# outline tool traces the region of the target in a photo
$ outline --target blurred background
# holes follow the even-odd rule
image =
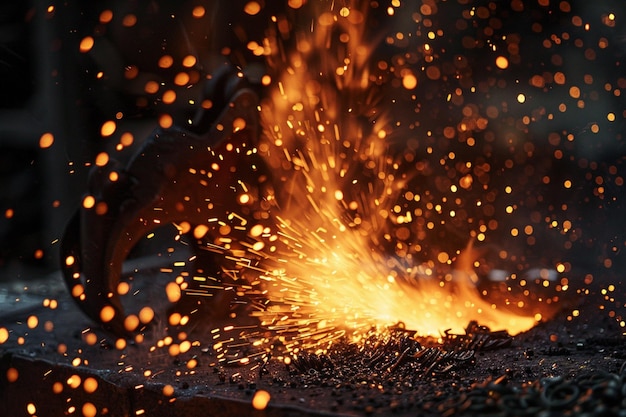
[[[210,1],[167,1],[155,2],[109,1],[97,4],[72,1],[62,3],[35,1],[3,2],[0,10],[0,281],[58,269],[58,242],[70,217],[78,207],[85,192],[88,172],[98,154],[109,151],[123,161],[157,125],[157,115],[166,111],[182,121],[193,109],[185,98],[198,97],[201,80],[218,61],[215,43],[221,37],[213,35],[213,18],[218,8]],[[102,137],[101,128],[106,121],[116,122],[115,133]],[[178,98],[175,103],[162,103],[163,91],[176,91]],[[175,81],[175,76],[185,70],[191,79],[185,82]],[[183,63],[184,57],[194,57],[193,61]]]

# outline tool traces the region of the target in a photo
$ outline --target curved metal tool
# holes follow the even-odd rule
[[[155,228],[171,222],[187,222],[192,225],[208,224],[210,218],[226,218],[229,213],[250,212],[263,197],[264,187],[269,183],[266,175],[261,172],[263,164],[254,148],[258,135],[258,95],[229,69],[214,76],[208,87],[208,97],[213,103],[212,109],[200,111],[189,130],[179,128],[157,129],[125,167],[113,162],[92,172],[90,176],[89,193],[96,202],[80,208],[68,224],[61,246],[62,265],[66,283],[78,305],[89,317],[117,335],[130,336],[130,332],[123,326],[126,315],[117,291],[121,276],[122,264],[135,244]],[[237,198],[243,190],[252,198],[244,205]]]

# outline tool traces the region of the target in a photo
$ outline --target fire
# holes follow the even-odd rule
[[[264,134],[257,148],[274,174],[275,196],[266,196],[272,203],[269,221],[255,222],[242,221],[238,227],[247,230],[247,240],[226,256],[236,260],[237,271],[226,271],[239,280],[241,274],[250,284],[242,284],[243,292],[257,300],[252,315],[289,350],[324,349],[341,337],[357,341],[372,328],[380,329],[400,323],[424,336],[437,336],[449,329],[460,333],[471,319],[495,329],[505,329],[513,335],[527,330],[543,318],[542,311],[505,310],[484,299],[476,286],[478,279],[474,269],[480,251],[474,248],[474,239],[483,240],[486,229],[473,230],[466,238],[467,245],[454,253],[440,252],[432,260],[419,261],[420,244],[415,238],[425,232],[417,220],[421,212],[413,205],[421,199],[409,187],[416,174],[406,162],[406,148],[399,152],[391,145],[406,142],[397,132],[397,122],[387,109],[378,75],[372,72],[374,44],[366,39],[367,7],[346,6],[339,9],[325,3],[326,10],[317,10],[309,30],[294,33],[288,42],[295,42],[290,49],[280,39],[286,35],[278,29],[265,40],[272,81],[267,99],[261,103],[260,111]],[[419,88],[418,76],[404,70],[399,84],[405,91]],[[460,188],[472,187],[473,177],[468,173],[460,181]],[[245,191],[239,198],[239,204],[244,207],[251,199]],[[221,350],[225,345],[220,341],[214,348]]]

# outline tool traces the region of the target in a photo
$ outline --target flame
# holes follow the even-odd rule
[[[262,326],[276,334],[289,350],[327,347],[339,338],[346,337],[357,340],[373,327],[380,328],[400,322],[423,335],[440,335],[444,330],[462,331],[470,320],[515,334],[531,328],[543,316],[535,312],[520,314],[502,310],[482,298],[475,285],[477,280],[473,265],[477,253],[470,238],[466,248],[454,254],[440,253],[437,261],[419,262],[408,250],[403,257],[393,251],[417,231],[406,188],[412,174],[400,157],[393,154],[389,143],[399,140],[392,118],[385,110],[384,96],[370,69],[374,44],[366,41],[367,7],[343,7],[339,9],[324,2],[326,9],[316,11],[309,31],[295,32],[288,41],[278,18],[276,33],[270,33],[265,42],[268,63],[274,73],[268,98],[259,106],[264,134],[258,150],[274,174],[276,196],[272,196],[271,222],[245,225],[248,240],[236,263],[249,282],[247,295],[258,294],[259,300],[252,315],[259,318]],[[414,74],[405,72],[402,88],[416,88],[418,81]],[[239,201],[248,203],[250,197],[245,193]]]
[[[410,186],[416,175],[415,166],[407,161],[406,139],[389,109],[394,90],[390,96],[383,69],[374,57],[378,40],[368,38],[368,1],[361,7],[354,1],[337,9],[334,2],[315,2],[305,15],[314,17],[309,25],[278,16],[262,45],[270,72],[262,78],[268,92],[259,107],[263,135],[252,153],[261,155],[272,174],[272,186],[260,197],[247,187],[244,178],[237,179],[239,213],[230,212],[227,219],[212,219],[213,224],[195,226],[194,239],[211,239],[209,231],[220,230],[205,249],[223,255],[222,271],[226,279],[220,286],[214,277],[202,278],[217,284],[186,290],[178,282],[167,287],[168,300],[177,301],[185,290],[188,294],[212,296],[216,287],[247,299],[250,315],[258,320],[260,328],[238,324],[210,331],[221,361],[229,350],[233,361],[243,361],[238,350],[242,342],[228,333],[234,330],[252,346],[282,346],[291,352],[328,349],[339,338],[359,342],[372,331],[400,325],[423,336],[441,336],[447,329],[460,334],[471,320],[495,330],[505,329],[512,335],[528,330],[548,315],[543,306],[504,308],[485,299],[477,287],[479,280],[475,268],[482,249],[474,247],[474,240],[484,240],[484,229],[469,232],[464,246],[453,252],[427,253],[421,249],[429,228],[420,221],[419,196]],[[399,78],[395,88],[404,91],[419,88],[419,76],[406,68],[394,76]],[[459,183],[462,189],[471,188],[473,179],[469,173]],[[170,317],[170,325],[182,324],[188,317]],[[245,129],[246,121],[239,118],[234,129]],[[286,30],[293,25],[307,30]],[[181,234],[191,229],[180,224]]]

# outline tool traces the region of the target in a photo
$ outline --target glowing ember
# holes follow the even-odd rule
[[[257,410],[264,410],[267,406],[270,400],[270,393],[264,390],[260,390],[255,393],[253,398],[252,401],[253,408]]]

